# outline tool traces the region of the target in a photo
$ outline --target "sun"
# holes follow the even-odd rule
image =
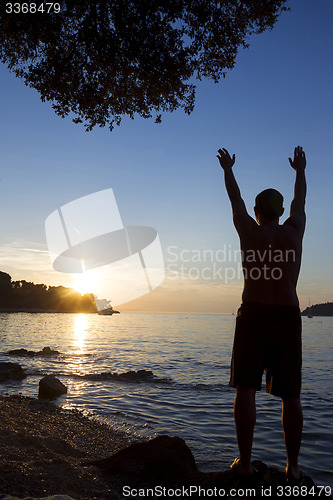
[[[98,282],[97,276],[91,273],[82,273],[74,275],[73,277],[72,288],[73,288],[82,295],[84,295],[90,293],[94,294],[97,292]]]

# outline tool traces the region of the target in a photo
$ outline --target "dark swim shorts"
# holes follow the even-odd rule
[[[299,307],[285,306],[251,302],[241,304],[237,315],[231,366],[230,386],[235,387],[247,387],[261,390],[263,372],[266,371],[266,392],[285,398],[299,398],[301,389],[302,344],[301,335],[301,317]]]

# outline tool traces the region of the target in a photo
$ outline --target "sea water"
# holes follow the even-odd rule
[[[68,387],[68,394],[58,398],[57,403],[66,408],[78,408],[128,434],[133,439],[144,439],[163,434],[176,435],[186,440],[194,455],[199,468],[204,471],[225,470],[238,454],[233,421],[233,408],[234,390],[228,386],[230,360],[235,320],[234,315],[146,313],[123,313],[110,316],[101,316],[90,314],[44,314],[22,313],[0,314],[0,361],[19,362],[29,375],[25,380],[0,383],[0,394],[38,395],[38,383],[43,375],[53,373]],[[318,485],[333,485],[333,435],[332,431],[333,413],[333,318],[303,317],[303,377],[302,400],[305,421],[300,461],[303,470],[310,475]],[[281,469],[285,467],[285,455],[281,422],[281,399],[265,394],[263,390],[257,394],[257,422],[254,440],[253,457]],[[89,379],[89,374],[124,373],[133,370],[150,370],[154,375],[144,380],[114,380],[101,375],[99,380]],[[53,357],[28,357],[8,356],[8,350],[22,348],[37,351],[46,346],[58,350],[60,355]]]

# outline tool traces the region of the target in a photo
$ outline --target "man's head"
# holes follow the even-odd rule
[[[255,205],[254,210],[258,223],[267,222],[277,221],[284,211],[283,204],[283,197],[280,192],[272,188],[270,188],[265,190],[258,194],[255,200]]]

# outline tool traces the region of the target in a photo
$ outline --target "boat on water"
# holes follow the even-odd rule
[[[308,312],[307,317],[311,319],[312,317],[313,319],[312,306],[310,304],[310,299],[308,299],[309,303]]]
[[[108,315],[119,314],[120,312],[116,310],[113,309],[113,307],[108,307],[110,308],[103,309],[98,311],[98,315]]]

